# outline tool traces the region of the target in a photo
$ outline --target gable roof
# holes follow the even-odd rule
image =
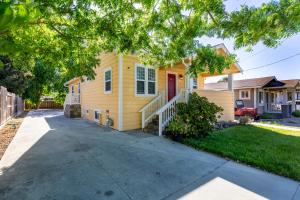
[[[239,80],[235,80],[233,84],[234,89],[249,88],[257,88],[262,87],[272,80],[277,78],[274,77],[276,76],[268,76],[270,77],[265,77],[249,79]],[[218,90],[226,90],[227,88],[228,83],[226,82],[220,82],[218,83],[211,83],[205,84],[205,89]]]
[[[259,88],[263,87],[268,88],[270,87],[275,88],[285,88],[296,87],[298,84],[300,87],[300,79],[281,80],[277,80],[275,76],[267,76],[269,77],[264,77],[258,78],[239,80],[235,80],[233,84],[234,89],[251,88]],[[204,88],[208,90],[227,90],[228,86],[228,82],[220,82],[218,83],[207,83]]]
[[[285,87],[296,87],[299,83],[300,85],[300,79],[291,79],[289,80],[279,80],[284,83],[285,83]]]

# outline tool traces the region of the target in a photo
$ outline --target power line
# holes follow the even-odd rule
[[[295,54],[285,58],[279,60],[268,64],[262,65],[257,67],[251,68],[244,70],[242,71],[246,72],[244,71],[249,71],[251,70],[263,68],[271,65],[276,64],[283,61],[287,60],[300,55],[300,52],[299,52]]]

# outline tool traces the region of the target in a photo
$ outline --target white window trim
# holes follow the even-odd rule
[[[135,76],[134,80],[135,90],[135,96],[138,97],[152,97],[157,95],[158,86],[157,73],[157,69],[153,68],[155,67],[150,66],[146,66],[142,64],[136,63],[135,66],[135,71],[134,76]],[[137,94],[137,67],[144,67],[145,69],[145,94]],[[148,68],[156,70],[155,71],[155,90],[155,94],[148,94]],[[150,82],[154,82],[154,81],[150,81]]]
[[[193,89],[197,90],[198,88],[198,78],[192,78],[192,89]],[[194,84],[194,80],[196,80],[196,84]],[[195,85],[195,89],[194,87]]]
[[[250,100],[251,98],[251,92],[250,91],[252,90],[239,90],[239,99],[244,100]],[[242,92],[248,92],[248,97],[247,98],[243,98],[242,96]]]
[[[99,123],[100,117],[101,117],[101,113],[100,109],[94,109],[93,112],[93,118],[95,122]],[[95,112],[99,112],[99,119],[96,119],[95,116]]]
[[[103,88],[104,94],[111,94],[112,92],[112,68],[110,67],[107,68],[106,67],[103,73],[103,84],[104,82]],[[111,75],[110,79],[111,85],[111,89],[108,91],[104,90],[106,89],[105,86],[107,84],[104,84],[108,81],[105,80],[105,74],[107,71],[111,71]]]

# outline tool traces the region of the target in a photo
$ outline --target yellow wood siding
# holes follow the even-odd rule
[[[234,119],[234,95],[232,91],[222,91],[204,90],[193,90],[198,94],[205,97],[211,102],[215,103],[216,104],[224,109],[223,114],[220,120],[229,121],[233,121]]]
[[[98,109],[101,113],[101,117],[100,121],[105,125],[106,117],[106,110],[109,110],[109,116],[114,120],[113,128],[118,130],[118,56],[114,53],[110,53],[106,54],[100,54],[101,64],[95,68],[96,75],[94,80],[86,81],[83,83],[81,83],[81,98],[82,116],[90,120],[94,120],[94,110]],[[112,71],[112,92],[108,94],[104,94],[104,71],[110,67]],[[86,111],[86,110],[88,110],[88,115]]]
[[[72,86],[74,86],[74,94],[78,94],[78,84],[80,83],[80,79],[76,79],[72,81],[68,84],[69,93],[71,94],[72,92]]]
[[[142,108],[154,98],[154,96],[135,96],[135,64],[141,63],[136,57],[132,56],[124,56],[123,61],[123,129],[126,130],[137,129],[141,128],[141,113],[138,111]],[[184,89],[185,87],[185,70],[183,64],[178,64],[171,68],[165,68],[157,69],[157,81],[156,85],[158,92],[165,91],[165,95],[167,93],[166,88],[166,76],[167,72],[173,72],[177,73],[177,78],[178,78],[177,83],[178,83],[177,90]],[[178,79],[179,74],[183,76],[182,79]]]

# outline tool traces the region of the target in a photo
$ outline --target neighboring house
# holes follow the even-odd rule
[[[86,80],[86,78],[75,78],[64,84],[69,87],[69,93],[66,98],[65,106],[68,111],[71,104],[81,106],[81,116],[87,119],[96,121],[101,124],[107,124],[107,118],[111,119],[113,123],[111,127],[120,131],[144,128],[149,124],[156,115],[159,119],[159,135],[164,129],[175,114],[174,106],[179,102],[186,101],[187,93],[193,91],[197,92],[200,96],[205,96],[211,101],[216,103],[224,108],[222,120],[234,120],[234,112],[233,91],[230,89],[232,85],[232,74],[242,71],[237,64],[233,64],[229,69],[225,69],[222,74],[229,76],[228,91],[208,91],[204,90],[204,78],[210,76],[214,76],[208,73],[199,74],[198,78],[194,79],[186,74],[189,60],[181,61],[168,68],[165,67],[155,68],[141,64],[137,57],[133,55],[119,55],[115,53],[100,54],[101,64],[95,68],[96,75],[94,80]],[[217,52],[224,55],[228,54],[228,51],[224,45],[220,44],[215,47]]]
[[[264,112],[273,113],[282,113],[282,108],[286,106],[288,110],[289,114],[295,110],[300,110],[300,80],[296,79],[292,80],[277,80],[275,76],[269,76],[271,77],[266,77],[250,79],[240,80],[236,80],[233,82],[234,94],[234,100],[243,100],[245,107],[251,107],[258,108],[258,111],[260,114]],[[224,90],[227,84],[228,83],[222,82],[217,83],[211,83],[205,84],[205,89],[214,90]]]

